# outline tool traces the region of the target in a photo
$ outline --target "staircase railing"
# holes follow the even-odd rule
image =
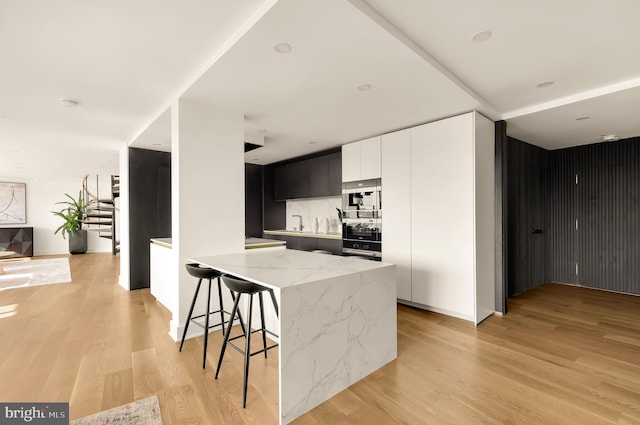
[[[89,174],[82,177],[82,189],[85,201],[85,217],[84,223],[87,230],[97,231],[99,237],[111,239],[112,251],[113,256],[120,251],[119,241],[117,239],[117,234],[116,219],[118,210],[115,199],[119,198],[120,189],[119,184],[119,176],[115,175],[111,175],[111,193],[109,198],[100,198],[99,183],[99,179],[96,174],[96,186],[95,193],[89,189],[88,178],[89,180]]]

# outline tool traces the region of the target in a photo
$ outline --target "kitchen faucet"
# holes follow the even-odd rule
[[[302,231],[303,231],[303,220],[301,215],[297,214],[293,214],[292,217],[299,217],[299,230]],[[296,230],[295,226],[294,229],[295,230]]]

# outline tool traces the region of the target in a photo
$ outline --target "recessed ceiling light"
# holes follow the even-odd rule
[[[291,53],[292,47],[290,44],[282,42],[275,45],[274,45],[273,49],[277,52],[283,54]]]
[[[481,31],[476,33],[471,36],[471,40],[475,42],[482,42],[487,40],[492,36],[492,32],[487,30],[483,31]]]
[[[268,131],[265,129],[260,129],[259,128],[258,133],[265,133]]]
[[[536,85],[537,88],[545,88],[550,86],[554,84],[554,81],[552,81],[548,80],[550,81],[545,81],[541,82]]]
[[[60,99],[59,101],[61,105],[70,108],[74,108],[78,106],[79,106],[79,102],[74,100],[66,99]]]
[[[356,88],[360,91],[366,91],[371,90],[372,86],[369,84],[363,84],[359,86]]]
[[[252,158],[253,161],[258,161],[261,159],[259,158]]]
[[[617,136],[613,134],[605,134],[601,135],[602,142],[611,142],[619,140],[618,136]]]
[[[310,141],[307,143],[312,145],[318,143],[315,141]]]
[[[582,120],[586,120],[592,118],[589,116],[580,116],[575,119],[579,121]]]

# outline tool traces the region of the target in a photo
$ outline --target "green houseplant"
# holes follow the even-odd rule
[[[63,219],[63,223],[55,230],[54,235],[60,232],[65,240],[67,235],[69,236],[69,253],[74,254],[86,253],[87,249],[87,232],[81,228],[86,215],[86,206],[82,192],[80,190],[77,199],[66,193],[65,194],[68,200],[57,202],[56,205],[61,204],[66,206],[59,211],[50,211],[55,215]]]

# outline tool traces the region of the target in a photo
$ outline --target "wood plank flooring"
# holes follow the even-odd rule
[[[477,328],[468,322],[403,306],[398,307],[398,359],[295,421],[299,424],[640,424],[640,298],[549,283],[510,300],[510,314],[491,317]],[[164,425],[208,424],[277,424],[278,404],[277,351],[272,351],[266,361],[258,355],[252,358],[247,408],[241,409],[242,357],[234,350],[228,350],[219,379],[213,379],[221,337],[217,331],[210,336],[206,370],[201,368],[202,337],[187,341],[182,354],[168,335],[169,314],[146,290],[126,292],[117,283],[119,258],[104,253],[70,256],[73,283],[0,291],[0,401],[70,401],[70,417],[77,418],[154,394],[159,396]]]

